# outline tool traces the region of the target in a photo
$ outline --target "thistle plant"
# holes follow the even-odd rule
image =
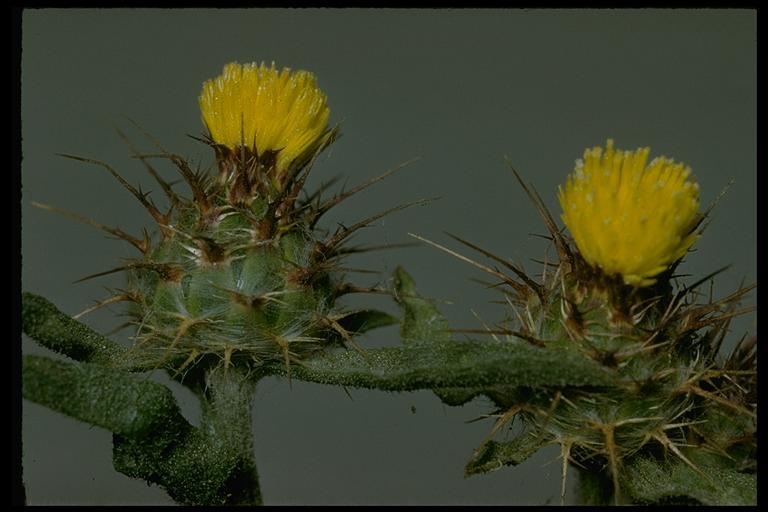
[[[491,335],[497,344],[531,348],[549,354],[574,354],[599,364],[612,383],[598,386],[507,386],[500,382],[451,393],[458,404],[482,393],[496,404],[494,427],[466,465],[467,476],[518,464],[541,447],[556,444],[561,450],[563,496],[569,465],[580,471],[584,503],[667,503],[748,504],[756,502],[756,337],[743,337],[727,358],[719,353],[732,318],[754,310],[735,306],[754,286],[743,287],[721,299],[702,302],[698,288],[713,277],[714,273],[686,286],[675,283],[674,270],[701,233],[710,208],[699,214],[699,189],[688,166],[660,156],[648,163],[649,147],[627,152],[615,150],[610,139],[605,147],[588,148],[559,193],[563,221],[573,239],[569,240],[562,232],[534,189],[519,181],[543,217],[559,260],[545,263],[538,280],[513,263],[456,237],[460,242],[489,258],[493,264],[485,265],[418,236],[422,240],[472,263],[499,281],[509,314],[498,327],[471,331]],[[493,438],[505,429],[514,430],[511,440],[498,441]]]
[[[346,281],[341,260],[350,253],[373,249],[347,245],[354,232],[407,204],[328,233],[318,225],[326,211],[401,167],[329,198],[303,191],[315,159],[339,136],[338,128],[330,128],[327,100],[310,73],[257,64],[230,64],[219,77],[205,82],[199,100],[206,133],[200,140],[212,148],[216,161],[210,173],[158,145],[158,153],[134,153],[166,195],[169,206],[165,211],[106,163],[78,156],[64,155],[106,169],[145,207],[157,225],[141,237],[65,212],[127,242],[139,252],[135,260],[105,273],[124,272],[126,286],[72,319],[43,298],[29,293],[23,295],[23,329],[27,335],[73,362],[26,355],[23,370],[23,397],[112,432],[114,469],[163,487],[179,504],[262,504],[251,434],[251,400],[258,381],[269,374],[323,384],[395,391],[432,390],[445,404],[459,406],[481,395],[493,402],[496,422],[464,468],[467,476],[518,464],[540,448],[552,444],[561,446],[564,491],[569,465],[578,468],[584,503],[660,503],[749,504],[755,502],[756,418],[756,338],[743,339],[727,358],[719,355],[731,318],[751,310],[735,306],[753,287],[745,287],[719,300],[702,301],[698,288],[713,275],[683,287],[675,281],[674,270],[702,232],[709,209],[700,214],[698,190],[688,167],[661,157],[648,163],[649,150],[617,151],[612,146],[588,149],[560,192],[561,216],[573,239],[567,238],[534,189],[519,181],[541,214],[559,258],[544,264],[540,275],[530,275],[510,261],[457,237],[458,241],[490,259],[484,264],[419,236],[413,235],[491,274],[509,312],[498,327],[468,331],[488,337],[460,341],[433,302],[420,296],[410,275],[398,266],[387,287],[360,287]],[[120,302],[127,303],[135,329],[132,346],[124,347],[91,330],[77,319],[93,309]],[[182,416],[170,390],[146,378],[149,371],[163,371],[193,391],[200,401],[201,424],[192,426]],[[401,320],[375,310],[343,308],[339,298],[358,292],[389,293],[403,312]],[[356,338],[367,330],[399,322],[401,343],[383,348],[362,348]],[[190,189],[186,198],[153,167],[155,158],[171,162]],[[512,439],[496,440],[510,426],[516,433]]]
[[[396,321],[388,314],[371,310],[344,310],[337,299],[351,293],[383,291],[347,283],[339,263],[348,254],[371,249],[344,245],[357,230],[404,205],[329,233],[318,228],[318,220],[333,207],[393,171],[324,200],[320,193],[302,193],[314,160],[338,137],[338,127],[330,128],[327,101],[311,73],[263,65],[230,63],[220,76],[204,83],[199,101],[206,133],[201,140],[213,149],[216,165],[213,174],[195,168],[185,159],[160,147],[160,154],[135,154],[166,194],[169,206],[165,212],[106,163],[73,155],[64,156],[106,168],[142,205],[157,223],[155,233],[139,237],[75,216],[131,244],[140,254],[123,266],[88,277],[123,271],[127,280],[125,287],[87,311],[118,302],[128,302],[136,330],[132,347],[122,348],[60,313],[43,298],[25,295],[24,330],[44,345],[86,364],[72,365],[34,357],[25,358],[24,397],[114,431],[114,465],[118,471],[162,485],[179,502],[200,504],[259,503],[261,499],[252,451],[250,402],[256,380],[275,371],[290,376],[291,368],[333,346],[360,350],[353,338],[367,330]],[[197,429],[184,422],[167,389],[127,373],[161,369],[199,395],[203,420]],[[154,157],[171,161],[189,187],[191,198],[184,197],[152,167]]]

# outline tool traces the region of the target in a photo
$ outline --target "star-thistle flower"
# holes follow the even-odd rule
[[[206,141],[215,151],[216,165],[210,169],[196,168],[181,156],[165,152],[188,186],[188,197],[147,167],[168,198],[168,209],[164,211],[106,164],[90,159],[74,158],[106,167],[141,203],[156,221],[159,233],[138,238],[113,228],[103,228],[135,246],[141,254],[118,269],[127,272],[125,292],[108,298],[97,307],[121,301],[133,302],[131,313],[138,328],[128,357],[132,364],[190,372],[199,377],[219,367],[260,368],[278,361],[288,366],[350,341],[353,336],[375,326],[366,322],[369,311],[346,312],[337,301],[352,288],[338,268],[345,254],[344,244],[353,233],[380,217],[375,216],[333,233],[317,228],[319,219],[334,206],[377,180],[362,185],[353,191],[327,199],[302,189],[313,166],[312,159],[334,141],[339,129],[328,129],[329,107],[311,72],[276,69],[274,65],[229,63],[221,75],[203,83],[199,104],[209,137]],[[395,320],[373,311],[381,326]],[[315,201],[300,200],[302,192]]]
[[[287,67],[279,71],[272,65],[251,63],[243,64],[234,62],[225,65],[221,75],[204,82],[199,101],[203,120],[214,143],[232,150],[243,147],[262,158],[266,155],[274,157],[277,170],[281,172],[287,170],[294,161],[316,148],[327,131],[330,112],[325,94],[317,87],[314,75],[306,71],[292,71]]]
[[[581,255],[591,266],[600,268],[606,275],[620,275],[625,283],[637,287],[643,287],[656,283],[656,277],[684,255],[698,237],[696,227],[699,216],[698,184],[690,180],[691,168],[665,157],[657,157],[647,164],[650,148],[643,148],[633,151],[614,150],[612,140],[608,140],[606,148],[594,147],[585,151],[583,160],[577,160],[575,170],[568,178],[564,189],[560,187],[559,200],[563,210],[562,219],[570,231]]]

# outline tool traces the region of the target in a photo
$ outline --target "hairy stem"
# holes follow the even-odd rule
[[[93,425],[105,428],[120,435],[137,438],[165,436],[163,440],[165,444],[191,427],[181,414],[170,390],[141,376],[106,368],[88,363],[57,361],[44,357],[28,355],[23,357],[22,394],[24,398]]]
[[[50,350],[63,354],[77,361],[88,362],[111,367],[124,367],[126,362],[126,350],[122,347],[57,309],[51,302],[44,298],[31,293],[22,293],[22,326],[23,332]]]
[[[200,398],[202,415],[199,427],[193,427],[173,445],[162,447],[152,435],[140,438],[114,435],[114,465],[117,470],[131,477],[140,478],[162,486],[176,502],[191,505],[261,505],[262,501],[254,458],[251,423],[251,403],[255,387],[254,380],[231,368],[219,368],[208,372],[205,379],[195,390]]]
[[[578,486],[579,504],[587,506],[607,506],[613,501],[613,489],[611,480],[605,476],[602,472],[590,469],[586,470],[581,468],[576,467],[578,475]]]
[[[234,462],[233,470],[223,489],[227,495],[226,504],[235,505],[260,505],[262,501],[254,455],[251,406],[255,388],[254,382],[241,373],[231,368],[220,368],[209,372],[206,381],[207,387],[202,402],[201,434],[208,442],[211,449]]]

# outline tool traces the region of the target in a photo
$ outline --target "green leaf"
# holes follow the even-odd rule
[[[706,505],[757,505],[756,474],[739,473],[725,464],[717,464],[714,458],[693,457],[694,463],[705,476],[697,472],[678,458],[660,462],[642,455],[626,465],[623,475],[623,485],[632,497],[634,502],[642,504],[690,504],[694,502]]]
[[[134,478],[141,478],[164,487],[172,498],[182,503],[204,505],[245,504],[261,504],[261,499],[253,454],[250,407],[254,384],[244,379],[237,381],[227,378],[235,372],[221,371],[219,378],[208,378],[209,388],[202,400],[201,428],[191,427],[182,416],[170,390],[141,376],[86,363],[61,362],[38,356],[25,356],[23,360],[23,394],[25,398],[93,425],[113,431],[113,463],[116,470]]]
[[[90,424],[102,427],[116,433],[128,436],[141,437],[159,432],[184,432],[189,426],[181,414],[170,389],[150,381],[145,377],[102,367],[92,364],[57,361],[37,356],[24,356],[22,375],[22,396],[27,399]]]
[[[344,329],[354,334],[361,334],[373,329],[387,326],[399,323],[399,319],[382,311],[374,310],[360,310],[348,314],[337,321]]]
[[[172,499],[181,504],[210,506],[233,505],[261,505],[261,498],[256,471],[252,460],[231,451],[220,450],[196,430],[183,441],[164,451],[153,449],[152,445],[143,440],[115,435],[113,439],[113,464],[116,470],[132,478],[140,478],[164,488]]]
[[[114,436],[113,456],[115,469],[131,477],[140,478],[164,487],[172,498],[181,504],[204,505],[261,505],[261,496],[254,459],[251,406],[255,384],[244,375],[230,369],[218,369],[208,373],[206,380],[206,388],[201,395],[201,412],[200,427],[191,429],[179,442],[167,447],[159,447],[154,436],[136,437]]]
[[[371,349],[362,354],[352,351],[337,352],[290,366],[291,378],[313,382],[394,391],[409,391],[421,389],[510,386],[535,388],[575,386],[609,386],[614,384],[614,377],[599,364],[576,354],[536,348],[522,343],[501,343],[493,341],[444,341],[412,343],[406,346]],[[286,367],[281,364],[274,364],[264,368],[268,373],[286,375]]]
[[[78,361],[90,362],[115,367],[123,367],[126,363],[126,349],[58,310],[50,301],[34,294],[25,292],[22,296],[22,331],[37,341],[43,346]]]
[[[505,466],[515,466],[523,462],[546,444],[540,436],[529,434],[525,434],[515,438],[511,441],[505,442],[498,442],[490,440],[477,449],[465,468],[465,476],[490,472],[500,469]]]
[[[401,331],[402,340],[406,344],[414,342],[437,342],[446,341],[452,338],[448,322],[434,304],[419,296],[416,290],[415,283],[408,273],[401,267],[397,267],[393,275],[395,299],[403,311],[403,317]]]
[[[451,387],[449,388],[440,388],[434,390],[435,395],[445,404],[451,406],[461,406],[469,402],[476,397],[483,394],[485,390],[478,388]]]

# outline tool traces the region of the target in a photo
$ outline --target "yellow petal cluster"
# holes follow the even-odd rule
[[[317,87],[314,75],[305,71],[291,71],[289,67],[278,71],[274,65],[233,63],[226,64],[221,75],[204,82],[199,101],[203,120],[214,142],[232,149],[243,146],[260,155],[269,152],[277,152],[277,168],[284,171],[298,157],[317,144],[326,131],[330,112],[325,94]]]
[[[684,255],[698,237],[695,226],[698,219],[699,199],[698,184],[690,180],[691,168],[665,157],[657,157],[647,164],[650,148],[644,148],[633,151],[614,150],[612,140],[608,140],[606,148],[596,147],[585,150],[583,160],[577,160],[574,172],[568,177],[565,187],[559,189],[559,201],[563,210],[562,219],[570,231],[581,255],[591,265],[610,275],[620,274],[626,284],[642,287],[655,283],[655,277]]]

